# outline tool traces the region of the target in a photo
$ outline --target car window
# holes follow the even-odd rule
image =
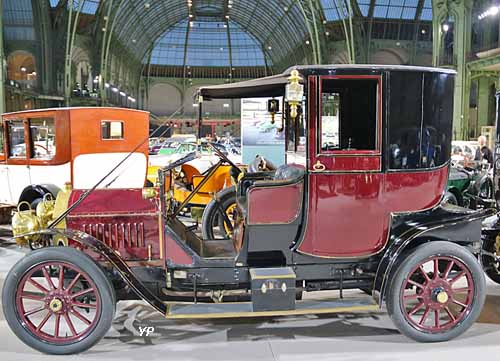
[[[9,156],[16,158],[26,158],[26,148],[24,132],[24,125],[22,120],[16,120],[8,122],[9,146]]]
[[[53,159],[56,153],[55,134],[55,122],[54,118],[37,118],[37,119],[29,119],[30,130],[31,158],[36,159],[48,160]]]
[[[0,154],[3,154],[4,152],[4,144],[3,123],[4,122],[0,121]]]
[[[124,139],[124,126],[123,122],[119,121],[102,121],[101,124],[101,129],[102,139],[105,140],[113,140]]]

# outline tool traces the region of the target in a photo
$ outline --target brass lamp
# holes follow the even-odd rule
[[[297,117],[298,113],[298,106],[302,101],[304,93],[304,88],[302,84],[301,85],[302,78],[297,70],[292,70],[289,79],[288,77],[289,82],[286,87],[286,100],[290,107],[290,116],[293,120]]]

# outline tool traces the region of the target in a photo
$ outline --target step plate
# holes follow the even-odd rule
[[[167,309],[166,318],[171,319],[197,319],[220,318],[254,317],[273,316],[338,313],[366,311],[379,311],[379,307],[372,298],[367,297],[365,298],[355,298],[327,300],[305,300],[296,302],[296,309],[292,310],[262,311],[253,312],[251,302],[223,303],[216,304],[212,303],[200,303],[196,304],[188,303],[167,303]]]

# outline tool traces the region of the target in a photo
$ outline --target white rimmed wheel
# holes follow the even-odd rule
[[[85,351],[102,339],[110,327],[115,313],[115,297],[111,282],[93,260],[82,252],[69,247],[53,247],[34,251],[24,257],[11,269],[5,281],[2,295],[3,311],[10,328],[27,345],[41,352],[49,354],[72,354]]]
[[[387,308],[390,316],[397,328],[405,335],[417,341],[424,342],[437,342],[446,341],[458,336],[467,330],[476,320],[479,315],[485,300],[485,279],[480,265],[476,258],[464,247],[448,242],[439,242],[425,243],[414,249],[402,262],[390,281],[387,297]]]

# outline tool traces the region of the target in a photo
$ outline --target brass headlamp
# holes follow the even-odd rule
[[[298,113],[298,106],[302,101],[304,93],[304,86],[301,84],[302,78],[297,70],[292,70],[289,79],[288,77],[289,82],[286,87],[286,100],[290,107],[290,116],[293,120],[297,117]]]

